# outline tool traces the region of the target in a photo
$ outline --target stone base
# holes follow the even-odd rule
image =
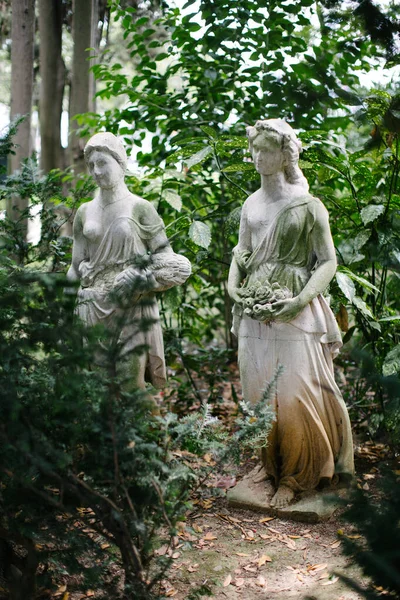
[[[260,467],[257,467],[248,474],[233,488],[227,492],[228,505],[232,507],[262,512],[267,515],[300,522],[315,523],[328,520],[339,507],[343,504],[341,500],[345,495],[346,491],[342,489],[331,488],[322,492],[318,491],[306,492],[296,496],[296,501],[284,508],[278,509],[270,507],[270,501],[275,492],[273,485],[270,481],[254,482],[255,478],[260,475]]]

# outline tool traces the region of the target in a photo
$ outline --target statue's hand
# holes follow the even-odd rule
[[[284,322],[289,322],[293,320],[305,307],[304,303],[300,301],[298,296],[291,298],[287,298],[283,300],[278,301],[273,304],[273,319]]]
[[[140,270],[133,267],[128,267],[116,276],[114,280],[114,291],[118,294],[127,293],[125,292],[145,293],[155,288],[155,280],[150,270],[146,269],[142,269]]]
[[[236,303],[241,305],[242,301],[242,299],[240,295],[238,293],[240,289],[240,288],[228,286],[228,293],[231,299]]]

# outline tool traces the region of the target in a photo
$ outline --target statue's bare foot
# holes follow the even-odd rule
[[[268,475],[264,467],[261,467],[259,471],[255,477],[253,478],[253,482],[255,483],[259,483],[267,480],[268,479]]]
[[[286,486],[282,485],[283,486],[279,486],[277,491],[271,500],[270,505],[271,507],[279,509],[288,506],[291,501],[295,495],[294,491],[290,488]]]

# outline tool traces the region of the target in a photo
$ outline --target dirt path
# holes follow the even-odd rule
[[[288,598],[304,599],[308,597],[320,600],[357,600],[362,597],[349,589],[334,573],[341,572],[363,583],[363,578],[358,568],[351,564],[341,553],[341,535],[352,534],[337,518],[323,524],[312,525],[267,518],[251,512],[228,509],[225,500],[219,499],[209,509],[202,508],[188,518],[185,528],[179,535],[179,542],[174,551],[174,561],[173,568],[165,588],[167,596],[180,600],[186,600],[197,587],[204,585],[210,588],[211,593],[203,597],[218,600],[250,600],[262,598],[281,600]]]

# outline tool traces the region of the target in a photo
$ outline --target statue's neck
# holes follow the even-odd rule
[[[115,202],[120,200],[128,195],[129,191],[124,181],[122,180],[113,187],[111,188],[100,188],[99,199],[100,204],[104,207]]]
[[[261,190],[265,193],[268,200],[274,202],[282,199],[286,196],[288,196],[288,183],[285,176],[284,172],[280,171],[270,175],[261,175]]]

